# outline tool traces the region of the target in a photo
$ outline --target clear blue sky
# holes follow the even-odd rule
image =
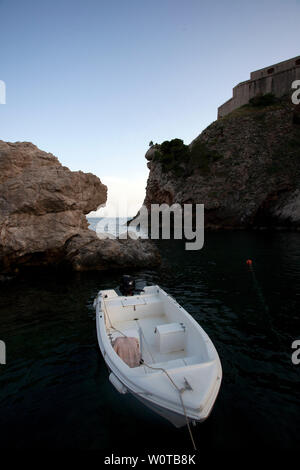
[[[74,170],[92,171],[102,179],[127,179],[132,185],[148,177],[144,154],[150,140],[158,142],[178,136],[188,143],[215,119],[218,105],[231,97],[232,86],[247,79],[251,71],[299,54],[299,32],[300,0],[211,1],[189,0],[18,0],[0,0],[0,79],[7,83],[7,105],[0,105],[0,139],[10,141],[31,141],[44,150],[54,153],[63,164]]]

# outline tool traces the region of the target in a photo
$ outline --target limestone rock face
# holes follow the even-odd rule
[[[94,253],[101,252],[107,263],[101,263],[101,269],[108,268],[119,267],[121,263],[117,261],[117,253],[130,264],[132,251],[139,252],[139,241],[125,253],[127,247],[116,240],[113,242],[114,248],[107,244],[108,250],[104,255],[106,244],[97,238],[95,234],[89,230],[85,214],[105,204],[107,196],[107,189],[96,176],[79,171],[73,172],[61,165],[57,158],[51,154],[39,150],[35,145],[26,142],[8,143],[0,141],[0,272],[9,272],[20,266],[45,265],[63,263],[78,267],[79,265],[97,269],[100,263],[90,261],[92,245]],[[74,254],[76,262],[72,258],[69,241],[73,239],[71,247],[79,237],[82,242],[80,250]],[[152,261],[145,250],[140,250],[140,257],[144,256],[145,263]],[[91,241],[89,250],[84,251],[83,246]],[[87,260],[83,260],[86,254]]]
[[[152,160],[154,156],[156,151],[159,150],[159,145],[157,144],[155,144],[151,146],[148,150],[145,155],[145,158],[149,161],[151,161]]]
[[[140,268],[144,266],[154,266],[160,264],[160,257],[158,251],[153,243],[147,240],[135,240],[129,239],[125,240],[109,239],[99,240],[95,232],[89,231],[82,231],[67,242],[66,247],[66,259],[69,260],[74,270],[78,271],[95,270],[106,270],[112,267],[120,269],[129,267]]]
[[[167,204],[201,203],[205,205],[205,228],[217,229],[248,228],[289,228],[300,229],[300,105],[292,105],[291,100],[285,99],[268,106],[250,105],[238,109],[225,117],[214,122],[206,129],[188,146],[180,146],[174,139],[173,152],[169,151],[149,157],[149,149],[146,156],[150,170],[144,203],[148,208],[152,203]],[[169,142],[161,145],[160,151],[170,148]]]

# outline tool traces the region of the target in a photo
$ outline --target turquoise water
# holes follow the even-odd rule
[[[134,271],[137,277],[146,279],[148,283],[157,283],[174,296],[201,324],[210,336],[218,350],[223,368],[223,380],[220,393],[209,420],[193,429],[199,450],[244,449],[253,452],[256,448],[297,449],[299,445],[300,417],[299,390],[300,367],[291,363],[291,343],[300,336],[299,320],[300,302],[300,236],[296,233],[207,233],[204,248],[198,252],[186,252],[182,241],[158,242],[164,262],[160,269]],[[151,452],[181,452],[192,451],[186,428],[178,430],[128,395],[120,396],[109,383],[107,370],[98,349],[95,326],[95,313],[92,306],[93,300],[99,289],[117,287],[121,273],[61,273],[55,272],[22,275],[20,279],[1,286],[0,305],[1,324],[0,337],[7,344],[7,364],[0,367],[0,403],[1,415],[0,448],[96,449],[107,455],[112,452],[127,455],[136,455]],[[250,271],[245,262],[249,258],[253,259],[254,272]]]

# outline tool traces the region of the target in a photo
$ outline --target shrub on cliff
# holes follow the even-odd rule
[[[209,149],[205,143],[201,142],[195,142],[191,148],[180,139],[174,139],[170,141],[165,141],[160,145],[159,149],[155,152],[153,160],[161,163],[163,172],[167,172],[171,171],[177,175],[175,176],[185,176],[190,174],[197,168],[204,172],[208,172],[211,164],[220,158],[220,156],[217,151]]]
[[[250,99],[249,102],[250,105],[256,107],[263,107],[272,105],[278,103],[279,100],[278,99],[273,93],[266,93],[268,94],[260,95],[256,96]]]
[[[187,161],[189,157],[189,147],[180,139],[174,139],[170,141],[165,141],[160,145],[159,150],[156,151],[153,160],[161,162],[163,172],[173,171],[178,177],[183,170],[181,164]]]

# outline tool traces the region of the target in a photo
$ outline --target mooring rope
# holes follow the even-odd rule
[[[107,309],[106,308],[105,302],[103,302],[101,302],[101,306],[102,304],[103,303],[104,305],[105,310],[103,310],[105,316],[108,318],[110,325],[111,328],[119,333],[123,336],[127,338],[127,335],[121,331],[114,327],[112,323]]]
[[[252,262],[252,260],[247,260],[247,264],[252,275],[254,284],[255,287],[259,298],[263,306],[266,313],[269,314],[269,309],[268,305],[267,305],[263,294],[259,284],[256,277]]]
[[[156,370],[160,370],[165,373],[165,374],[171,382],[178,392],[185,417],[187,425],[191,439],[193,446],[194,450],[197,450],[190,425],[187,415],[185,406],[183,401],[182,394],[186,389],[184,386],[181,390],[179,387],[178,387],[169,374],[166,369],[165,369],[161,367],[154,367],[147,364],[142,358],[140,363],[151,369]],[[144,341],[147,346],[149,352],[151,356],[153,363],[155,362],[149,346],[146,340],[145,336],[141,327],[139,324],[138,320],[136,318],[135,322],[136,321],[139,327],[140,332],[144,339]]]
[[[253,261],[249,258],[246,262],[248,266],[250,272],[251,272],[254,285],[260,301],[262,306],[263,306],[266,316],[265,317],[269,325],[269,327],[271,331],[274,335],[280,346],[284,349],[284,347],[283,343],[281,339],[275,330],[273,324],[270,314],[269,308],[265,300],[262,290],[256,277],[255,271],[253,265]]]
[[[186,422],[191,440],[194,450],[196,451],[197,449],[193,436],[189,421],[186,410],[183,400],[182,395],[186,389],[186,387],[180,388],[178,387],[169,374],[166,369],[165,369],[161,367],[155,367],[151,366],[143,361],[143,359],[141,359],[141,364],[142,364],[151,369],[156,370],[160,370],[165,373],[165,374],[170,381],[176,389],[178,391],[181,403],[183,410],[185,416]]]

